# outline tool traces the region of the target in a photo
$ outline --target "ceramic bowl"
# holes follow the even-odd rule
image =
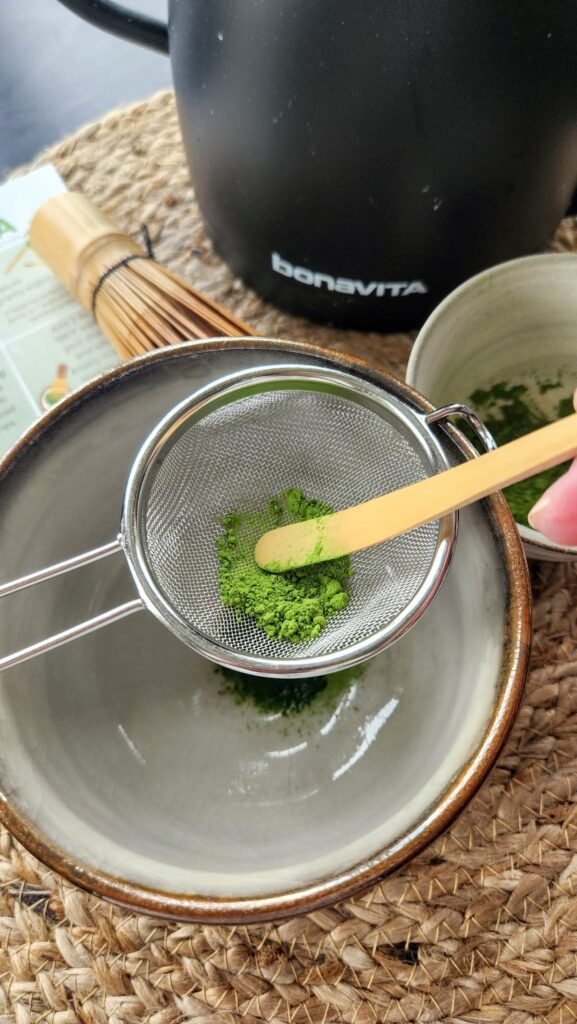
[[[78,885],[124,906],[177,919],[227,922],[271,919],[306,911],[356,893],[411,857],[446,827],[476,791],[496,759],[515,716],[527,667],[530,631],[530,605],[526,567],[517,532],[500,495],[462,513],[453,565],[437,597],[418,624],[398,643],[368,663],[363,677],[350,681],[332,702],[321,702],[293,720],[234,702],[215,667],[194,654],[144,611],[4,673],[0,678],[0,819],[37,857]],[[6,580],[110,540],[117,532],[124,485],[135,452],[160,416],[191,392],[227,373],[279,360],[342,367],[378,383],[384,378],[363,364],[306,347],[255,339],[225,340],[170,348],[116,369],[65,399],[28,432],[0,466],[0,543],[2,572]],[[7,653],[133,596],[128,571],[120,555],[4,599],[0,627],[0,651]],[[431,408],[401,382],[392,383],[398,394],[422,410]],[[446,438],[452,457],[459,458],[459,435],[450,431]]]
[[[454,291],[436,308],[419,332],[409,360],[406,381],[436,405],[467,401],[474,391],[500,380],[519,382],[525,372],[544,380],[555,379],[559,373],[567,384],[565,390],[548,392],[540,401],[551,405],[552,418],[556,396],[570,393],[577,385],[577,255],[568,253],[538,255],[515,260],[494,267],[472,278]],[[528,557],[550,560],[577,559],[577,548],[554,543],[532,528],[518,524]]]

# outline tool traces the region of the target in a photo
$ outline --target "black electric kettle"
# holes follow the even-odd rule
[[[238,275],[265,297],[291,311],[338,325],[384,330],[415,328],[450,289],[487,265],[541,249],[571,203],[577,184],[577,3],[573,0],[207,0],[169,0],[169,27],[102,0],[61,0],[68,8],[116,34],[170,53],[179,115],[195,191],[208,229],[217,249]]]

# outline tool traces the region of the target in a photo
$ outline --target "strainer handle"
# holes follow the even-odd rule
[[[25,588],[33,586],[38,583],[66,573],[123,550],[119,538],[107,544],[83,553],[11,581],[0,586],[0,598],[7,596]]]
[[[143,602],[138,598],[124,604],[108,610],[93,618],[80,623],[61,632],[4,657],[0,659],[0,672],[8,669],[99,629],[108,624],[123,618],[144,607]]]
[[[96,630],[108,624],[123,618],[145,607],[140,599],[134,599],[69,628],[0,659],[0,672],[17,665]],[[119,538],[107,544],[6,583],[0,586],[0,598],[81,567],[122,550]]]
[[[471,408],[466,405],[458,403],[454,403],[439,408],[430,413],[425,416],[425,420],[428,425],[445,421],[454,416],[458,416],[465,420],[476,435],[485,451],[491,451],[497,449],[497,444],[491,433],[480,418]]]

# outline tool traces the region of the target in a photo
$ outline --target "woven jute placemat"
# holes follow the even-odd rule
[[[5,830],[0,837],[0,985],[3,998],[0,1024],[46,1021],[52,1024],[183,1024],[188,1021],[291,1024],[460,1021],[517,1024],[538,1020],[558,1024],[577,1020],[577,570],[576,566],[534,566],[535,626],[533,665],[523,705],[509,743],[487,783],[452,829],[406,868],[362,896],[333,908],[279,924],[243,927],[183,926],[130,914],[71,888],[32,858]],[[410,348],[411,338],[334,331],[288,316],[264,304],[231,275],[207,242],[187,175],[172,94],[166,92],[87,127],[42,156],[38,162],[54,162],[70,188],[83,191],[132,233],[147,223],[159,261],[184,274],[196,286],[254,326],[256,334],[305,340],[362,356],[401,374]],[[559,249],[577,248],[574,224],[566,221],[552,244]]]

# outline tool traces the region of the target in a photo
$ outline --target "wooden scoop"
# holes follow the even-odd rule
[[[269,531],[260,538],[255,549],[255,558],[258,565],[272,572],[279,572],[325,561],[371,547],[443,516],[516,482],[561,463],[577,454],[577,417],[576,413],[451,469],[393,492],[336,513]]]

